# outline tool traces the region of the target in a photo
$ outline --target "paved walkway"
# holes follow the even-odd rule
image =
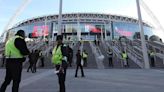
[[[70,69],[67,71],[66,88],[67,92],[164,92],[164,70],[158,70],[150,69],[152,70],[136,69],[104,69],[100,70],[96,69],[88,69],[84,70],[85,72],[86,77],[82,79],[79,71],[79,76],[78,78],[74,78],[75,69]],[[34,74],[30,73],[27,73],[26,70],[23,70],[22,81],[20,87],[20,92],[58,92],[57,76],[54,74],[52,69],[40,69],[42,70],[38,70],[38,72]],[[1,84],[4,78],[5,73],[5,69],[0,69],[0,84]],[[9,86],[6,92],[11,92],[11,86]]]

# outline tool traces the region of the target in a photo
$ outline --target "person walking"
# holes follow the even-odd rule
[[[110,51],[110,47],[107,52],[108,58],[109,64],[108,62],[109,66],[109,67],[113,67],[114,66],[113,63],[113,53],[111,49]]]
[[[52,62],[55,66],[56,68],[55,73],[56,73],[58,77],[59,87],[59,92],[65,92],[65,83],[66,75],[66,71],[68,64],[67,66],[67,61],[68,51],[66,45],[65,46],[62,42],[63,38],[62,35],[57,35],[56,42],[57,40],[57,44],[54,48],[52,52]]]
[[[2,85],[0,89],[0,92],[5,92],[6,89],[9,84],[10,84],[11,80],[13,80],[12,92],[18,92],[19,90],[19,85],[21,81],[22,64],[25,60],[26,59],[25,56],[29,54],[29,51],[26,45],[26,43],[24,39],[25,37],[25,32],[22,30],[18,30],[14,37],[9,39],[6,43],[5,45],[5,49],[6,63],[6,74],[4,82],[3,81]]]
[[[77,77],[78,69],[80,66],[81,70],[81,76],[84,77],[85,77],[84,74],[83,67],[81,63],[83,62],[81,62],[82,56],[81,58],[80,50],[78,50],[76,54],[76,63],[77,67],[76,68],[75,77]]]
[[[44,65],[44,56],[41,50],[40,53],[39,57],[40,56],[41,65],[39,66],[44,67],[45,63]]]
[[[39,57],[39,55],[40,51],[36,49],[34,52],[33,56],[34,58],[33,69],[33,73],[36,73],[37,71],[37,64]]]
[[[72,63],[73,55],[73,50],[69,45],[67,46],[68,52],[68,58],[69,66],[72,67]]]
[[[34,51],[32,50],[33,51],[29,54],[28,59],[29,57],[29,64],[30,64],[27,70],[27,72],[29,72],[29,68],[33,74],[33,70],[34,58],[35,58],[34,55]]]

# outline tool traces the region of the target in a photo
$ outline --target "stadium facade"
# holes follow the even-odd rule
[[[135,38],[137,32],[138,33],[139,31],[138,20],[136,19],[124,16],[114,15],[108,14],[88,13],[73,13],[69,14],[63,14],[62,17],[62,30],[61,30],[65,38],[77,39],[77,35],[80,30],[80,38],[86,40],[105,39],[107,40],[112,39],[117,39],[121,36],[125,36],[131,39]],[[54,38],[58,31],[58,15],[48,15],[46,16],[38,17],[30,19],[28,19],[17,24],[12,28],[11,28],[9,32],[9,36],[10,36],[14,35],[17,30],[22,29],[26,31],[26,36],[30,38],[44,37],[43,36]],[[152,27],[147,24],[148,23],[143,23],[144,25],[144,32],[149,38],[152,34]]]

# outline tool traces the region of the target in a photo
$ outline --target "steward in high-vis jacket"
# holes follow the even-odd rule
[[[128,56],[126,52],[124,50],[122,53],[123,65],[125,67],[129,67],[128,60]]]
[[[155,52],[152,50],[150,53],[150,60],[151,62],[150,63],[151,67],[155,67]]]
[[[29,54],[29,50],[27,48],[26,43],[24,39],[25,38],[25,34],[23,30],[19,30],[14,37],[9,39],[6,43],[5,48],[6,65],[6,74],[5,79],[0,89],[0,92],[5,92],[6,89],[9,84],[10,84],[11,80],[13,80],[12,92],[18,92],[19,90],[19,84],[21,80],[22,64],[25,60],[26,59],[25,56]]]
[[[52,57],[52,63],[54,64],[56,68],[56,72],[58,77],[59,83],[59,85],[60,89],[59,87],[60,92],[65,92],[65,80],[66,76],[67,62],[67,57],[68,51],[67,46],[62,43],[62,38],[63,40],[62,35],[58,35],[56,39],[57,43],[57,44],[54,48],[52,52],[53,56]]]
[[[87,62],[88,54],[85,49],[82,53],[82,58],[84,62],[84,67],[87,67],[88,61]]]

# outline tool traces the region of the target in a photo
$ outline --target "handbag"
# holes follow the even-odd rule
[[[81,59],[81,60],[81,64],[83,67],[84,63],[83,59]]]

